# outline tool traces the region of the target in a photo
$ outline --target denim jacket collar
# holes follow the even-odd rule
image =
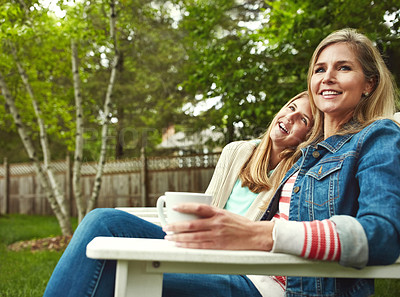
[[[332,153],[334,153],[341,149],[342,146],[354,136],[354,134],[349,134],[347,135],[334,135],[325,140],[314,145],[315,148],[322,147],[323,147]],[[306,149],[302,149],[304,155]]]

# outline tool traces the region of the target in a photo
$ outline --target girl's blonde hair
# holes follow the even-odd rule
[[[276,115],[262,137],[260,144],[256,147],[248,160],[243,166],[239,175],[242,182],[242,187],[247,186],[252,192],[257,193],[275,188],[279,182],[294,163],[296,161],[291,157],[296,151],[298,147],[290,147],[281,152],[280,156],[282,159],[278,166],[275,169],[273,175],[269,176],[271,155],[272,142],[270,136],[272,129],[276,124],[278,119]],[[289,100],[280,110],[284,109],[294,101],[300,98],[309,96],[305,90]]]
[[[318,142],[323,139],[323,134],[324,118],[323,113],[316,107],[311,90],[310,85],[314,71],[314,67],[322,51],[327,47],[333,44],[340,43],[345,43],[352,49],[362,68],[366,80],[373,83],[373,89],[371,93],[362,97],[354,112],[352,120],[348,123],[346,123],[339,128],[338,134],[342,134],[356,133],[364,128],[377,119],[385,117],[392,118],[396,108],[397,96],[395,82],[390,72],[384,62],[379,52],[369,38],[353,29],[346,28],[332,33],[322,40],[315,50],[311,59],[308,72],[308,84],[309,96],[312,112],[314,116],[314,129],[309,139],[301,145],[303,147]]]

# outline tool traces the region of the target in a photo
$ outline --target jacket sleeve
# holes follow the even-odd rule
[[[391,264],[396,261],[400,253],[400,221],[399,217],[400,211],[400,127],[390,120],[380,120],[366,128],[367,130],[360,140],[357,150],[358,159],[355,176],[359,186],[358,209],[355,219],[334,218],[342,245],[344,265],[351,263],[352,259],[358,258],[353,254],[357,252],[360,260],[351,266]],[[361,247],[354,241],[367,242],[367,246]]]
[[[339,263],[344,266],[349,266],[357,268],[362,268],[366,266],[368,262],[369,253],[368,248],[368,241],[364,229],[360,223],[354,217],[343,215],[335,215],[329,219],[334,222],[336,226],[336,230],[339,236],[340,241],[341,245],[341,251]]]

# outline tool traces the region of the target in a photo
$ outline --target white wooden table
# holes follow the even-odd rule
[[[193,273],[274,275],[297,276],[341,277],[360,278],[400,278],[400,258],[394,265],[366,267],[360,270],[344,267],[335,262],[313,261],[290,255],[257,251],[235,251],[188,249],[175,247],[173,243],[163,240],[151,239],[118,238],[102,237],[97,237],[90,242],[87,247],[87,257],[97,259],[108,259],[117,260],[115,297],[141,296],[140,297],[161,296],[163,273]]]

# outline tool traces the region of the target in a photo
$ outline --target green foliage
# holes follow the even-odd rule
[[[381,49],[398,83],[400,82],[399,51],[399,43],[400,5],[398,1],[368,1],[364,0],[348,1],[339,0],[329,1],[308,1],[287,0],[283,1],[241,1],[241,5],[233,1],[223,1],[221,5],[203,1],[193,9],[191,0],[186,2],[188,12],[180,25],[190,32],[184,42],[189,49],[189,65],[186,69],[187,77],[183,85],[189,94],[202,94],[203,100],[217,96],[221,96],[221,104],[204,114],[207,122],[220,128],[229,134],[233,124],[242,123],[239,133],[223,139],[228,142],[234,139],[258,136],[279,109],[290,98],[307,88],[306,79],[309,60],[316,45],[332,31],[346,27],[353,27],[368,35]],[[242,24],[254,20],[259,20],[262,26],[254,30]],[[393,17],[391,24],[387,24],[385,20],[389,15]],[[201,19],[203,24],[196,27]]]
[[[188,32],[185,42],[190,62],[186,68],[188,78],[182,85],[189,94],[201,94],[204,99],[215,97],[220,97],[219,108],[215,108],[204,114],[204,121],[226,131],[226,136],[222,141],[227,142],[234,140],[235,134],[232,126],[247,119],[253,129],[256,124],[249,119],[254,118],[254,114],[259,112],[259,107],[265,98],[265,90],[262,78],[264,70],[263,65],[265,58],[254,51],[253,31],[245,27],[242,23],[255,19],[259,13],[251,6],[237,5],[236,1],[224,1],[222,2],[203,2],[199,5],[190,5],[186,6],[187,11],[181,25]],[[247,135],[254,135],[254,131],[246,131],[242,129],[241,139]],[[253,2],[256,8],[261,5],[262,1]],[[255,106],[251,111],[248,106]],[[204,128],[200,124],[199,129]],[[190,101],[195,104],[195,100]]]
[[[226,135],[218,145],[237,139],[250,138],[260,135],[282,105],[290,98],[306,88],[306,76],[309,60],[314,49],[321,39],[334,30],[346,27],[354,27],[365,33],[377,43],[396,79],[400,84],[400,4],[394,0],[381,1],[347,0],[299,1],[295,0],[275,1],[254,0],[250,1],[223,0],[219,1],[197,0],[124,0],[117,3],[117,43],[121,58],[118,67],[117,79],[113,94],[112,113],[113,123],[110,130],[108,145],[108,158],[137,157],[142,146],[150,153],[155,152],[163,131],[169,124],[176,124],[179,129],[196,131],[212,126]],[[72,39],[77,41],[86,133],[85,138],[84,159],[90,161],[98,159],[103,105],[106,92],[114,49],[109,30],[109,1],[76,2],[73,7],[58,1],[67,14],[62,18],[57,18],[35,1],[27,2],[28,12],[17,0],[0,3],[0,48],[0,68],[21,111],[21,116],[31,130],[31,135],[38,146],[38,128],[29,97],[18,73],[11,50],[14,45],[19,58],[28,75],[36,97],[40,104],[49,133],[54,159],[64,158],[66,152],[74,149],[75,118],[70,43]],[[185,103],[196,104],[210,98],[217,98],[215,106],[196,117],[181,111]],[[0,106],[0,122],[3,135],[14,136],[16,129],[6,107]],[[0,146],[0,153],[12,160],[18,141],[7,140],[7,145]]]
[[[180,65],[183,60],[183,48],[179,42],[180,36],[179,32],[173,28],[173,20],[169,14],[167,4],[163,1],[134,0],[120,2],[117,8],[117,36],[118,48],[121,58],[118,67],[117,79],[113,93],[112,117],[117,120],[110,128],[108,147],[108,159],[139,156],[141,147],[145,145],[150,153],[160,141],[162,130],[169,122],[179,122],[183,97],[177,86],[181,79]],[[99,115],[101,111],[110,71],[110,62],[112,51],[112,47],[104,37],[98,38],[99,34],[108,34],[108,19],[104,12],[109,8],[96,4],[87,6],[82,4],[78,11],[83,10],[88,31],[96,30],[97,34],[85,36],[79,40],[80,58],[80,74],[82,78],[82,88],[86,113],[85,118],[91,117],[84,126],[88,133],[85,143],[85,160],[94,160],[98,157],[100,138]],[[77,18],[75,22],[82,22],[82,13],[75,11],[72,15]]]
[[[98,159],[103,105],[107,89],[113,55],[113,44],[109,36],[109,1],[99,1],[78,3],[74,6],[63,5],[60,0],[61,7],[67,11],[63,19],[56,18],[38,3],[34,5],[27,3],[28,12],[18,1],[0,5],[0,16],[4,21],[1,31],[0,67],[2,72],[9,74],[6,78],[22,117],[38,147],[38,128],[30,99],[22,82],[16,67],[15,59],[11,54],[11,46],[15,46],[18,57],[26,70],[36,98],[40,103],[53,151],[53,159],[65,158],[65,152],[74,150],[75,132],[74,90],[72,82],[70,41],[75,40],[78,45],[82,96],[84,105],[85,137],[84,160],[91,161]],[[116,120],[111,128],[108,147],[108,158],[114,158],[138,156],[142,145],[147,145],[150,153],[160,141],[162,129],[170,122],[179,122],[181,117],[181,108],[184,95],[177,87],[182,78],[179,70],[184,59],[183,46],[179,43],[180,33],[175,28],[169,11],[171,2],[142,0],[118,1],[117,12],[117,42],[121,56],[118,68],[117,80],[113,94],[112,113],[111,117]],[[5,123],[3,130],[8,133],[17,131],[10,116],[5,109],[0,116],[0,122]],[[128,142],[119,141],[126,138],[125,131],[135,136]],[[11,160],[14,156],[8,150],[0,151]]]
[[[65,51],[66,42],[55,19],[48,15],[46,10],[38,8],[26,11],[17,3],[12,3],[3,4],[2,10],[7,5],[8,19],[1,27],[2,29],[0,33],[2,38],[1,49],[3,63],[0,64],[2,73],[7,75],[7,84],[14,97],[22,119],[30,131],[31,137],[35,140],[38,148],[38,127],[30,96],[21,80],[16,64],[18,62],[24,69],[28,77],[30,86],[43,114],[43,119],[47,127],[53,148],[59,148],[60,144],[69,145],[65,142],[70,136],[73,128],[71,118],[71,97],[67,97],[72,84],[68,84],[70,73],[70,57]],[[1,120],[8,124],[3,129],[8,132],[16,130],[8,112],[0,114]],[[55,158],[65,157],[66,148],[54,152]],[[13,159],[12,151],[4,150],[3,155]],[[16,58],[11,54],[14,48],[16,52]]]

